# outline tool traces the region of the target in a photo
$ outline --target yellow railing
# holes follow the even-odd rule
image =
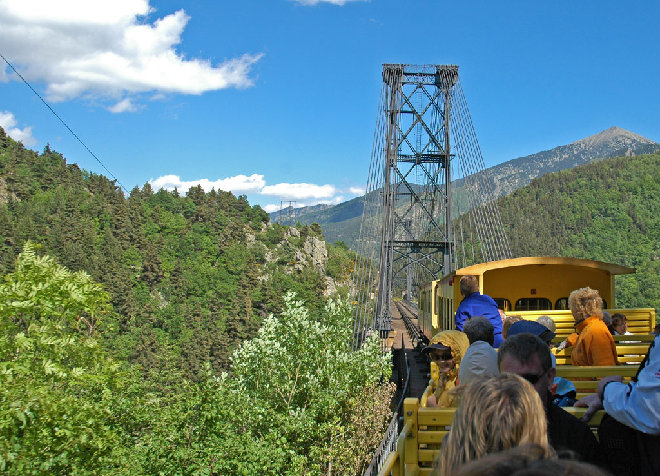
[[[616,349],[619,362],[624,363],[639,364],[643,360],[647,353],[651,342],[649,340],[644,342],[632,342],[628,343],[620,342],[616,343]],[[557,365],[570,365],[572,361],[571,354],[573,349],[571,346],[560,351],[554,351]],[[635,335],[625,336],[628,337],[630,341],[635,341]]]
[[[634,308],[630,309],[611,309],[607,311],[611,314],[620,313],[626,315],[628,326],[628,330],[634,334],[650,334],[653,330],[656,324],[656,314],[654,308]],[[508,314],[513,315],[520,315],[523,319],[530,320],[535,320],[542,315],[547,315],[555,322],[557,337],[564,338],[574,332],[574,328],[575,320],[569,310],[536,310],[534,311],[509,311]]]
[[[426,400],[432,389],[429,384],[420,399],[414,398],[406,398],[403,405],[404,417],[404,426],[397,439],[396,448],[388,457],[378,474],[380,476],[427,476],[433,471],[432,464],[438,453],[455,415],[456,408],[426,408]],[[557,375],[572,380],[578,390],[578,395],[583,395],[582,391],[593,392],[597,387],[599,378],[611,375],[621,375],[627,381],[636,374],[638,366],[632,365],[601,367],[581,367],[566,365],[557,367]],[[603,417],[605,411],[601,410],[594,414],[588,424],[595,433]],[[562,408],[580,419],[584,416],[586,408],[564,407]]]

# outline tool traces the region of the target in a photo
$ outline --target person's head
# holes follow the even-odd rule
[[[472,275],[465,275],[460,278],[459,286],[461,294],[464,296],[467,296],[475,292],[479,292],[479,282],[477,277]]]
[[[488,319],[482,316],[473,316],[464,323],[463,331],[467,336],[470,344],[471,344],[477,341],[483,341],[489,343],[492,347],[494,343],[494,326]]]
[[[498,363],[500,372],[514,373],[521,376],[534,386],[545,407],[548,402],[548,392],[554,381],[556,371],[552,366],[552,362],[548,345],[538,337],[529,333],[522,333],[508,337],[500,347],[498,353]]]
[[[429,345],[423,349],[422,353],[428,353],[429,357],[438,367],[441,373],[447,374],[448,378],[456,378],[461,360],[469,344],[468,338],[463,332],[456,330],[444,330],[433,336]]]
[[[546,315],[543,315],[538,318],[536,322],[544,326],[554,333],[556,333],[556,325],[554,321],[550,317]]]
[[[526,333],[530,333],[540,338],[550,347],[552,343],[552,340],[556,334],[545,326],[535,321],[521,320],[511,325],[508,332],[507,337],[511,337],[518,334]]]
[[[611,326],[618,334],[622,335],[627,332],[627,317],[623,314],[617,313],[612,316],[612,321]]]
[[[507,315],[504,321],[503,322],[502,331],[502,335],[503,339],[506,339],[510,328],[514,323],[522,320],[522,317],[519,315]]]
[[[596,316],[602,319],[602,308],[603,302],[598,291],[589,287],[585,287],[571,292],[568,299],[568,305],[576,322],[579,322],[592,316]]]
[[[610,474],[595,466],[578,460],[553,457],[549,457],[545,448],[539,445],[524,445],[515,448],[488,455],[480,459],[464,465],[455,472],[453,476],[554,476],[558,475],[567,476],[604,476]]]
[[[423,351],[428,354],[430,360],[437,365],[441,373],[447,373],[455,367],[455,363],[452,355],[451,348],[440,343],[428,345]]]
[[[460,394],[460,401],[450,430],[442,446],[436,462],[442,475],[451,475],[464,463],[478,459],[488,454],[527,444],[538,444],[548,456],[553,453],[548,442],[546,416],[537,393],[531,385],[521,377],[511,373],[477,381],[463,388]]]

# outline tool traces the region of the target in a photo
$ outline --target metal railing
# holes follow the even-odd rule
[[[398,401],[393,415],[388,425],[386,432],[377,449],[369,465],[362,476],[374,476],[378,475],[381,469],[386,463],[389,455],[396,450],[396,444],[400,429],[403,425],[402,416],[401,418],[404,400],[407,396],[410,383],[410,370],[407,359],[405,344],[403,342],[401,351],[392,355],[398,355],[398,359],[394,362],[399,378],[398,388],[401,388]]]
[[[396,450],[396,444],[399,433],[399,413],[395,412],[389,424],[384,437],[378,447],[369,465],[363,474],[363,476],[377,476],[385,463],[389,455]]]

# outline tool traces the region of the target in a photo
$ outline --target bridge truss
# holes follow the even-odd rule
[[[357,303],[354,332],[354,348],[358,348],[368,332],[375,331],[385,338],[391,328],[390,303],[394,293],[406,295],[409,300],[416,292],[417,286],[472,263],[512,257],[496,204],[494,183],[485,167],[458,74],[458,65],[424,65],[384,64],[382,76],[383,80],[357,250],[358,258],[354,272],[354,292]]]

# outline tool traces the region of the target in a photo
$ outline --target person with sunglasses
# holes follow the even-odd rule
[[[455,330],[446,330],[435,335],[431,340],[430,344],[421,351],[427,355],[432,363],[438,367],[437,380],[434,377],[434,392],[427,398],[427,406],[431,406],[448,407],[455,406],[453,389],[458,383],[457,379],[461,361],[469,345],[469,340],[465,333]]]
[[[498,356],[498,363],[500,372],[514,373],[522,377],[532,384],[538,393],[544,406],[547,420],[548,437],[551,445],[559,453],[568,450],[573,451],[581,460],[602,466],[604,460],[598,443],[588,425],[553,403],[551,396],[550,389],[553,384],[556,371],[553,367],[548,344],[538,337],[530,333],[520,333],[507,338],[499,349]]]

